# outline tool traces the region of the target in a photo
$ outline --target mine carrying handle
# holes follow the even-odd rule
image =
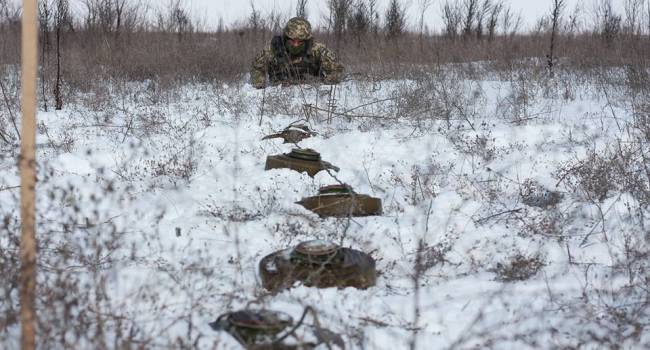
[[[209,325],[214,331],[223,329],[222,322],[221,322],[223,318],[230,315],[230,313],[220,315],[214,322],[209,323]]]
[[[302,325],[307,314],[307,312],[311,312],[314,313],[313,307],[312,309],[311,306],[306,306],[301,317],[297,323],[286,333],[273,341],[272,344],[278,344],[284,340],[291,335],[294,334],[297,329]]]

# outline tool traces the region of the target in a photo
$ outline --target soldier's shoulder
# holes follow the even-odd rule
[[[270,41],[264,46],[263,50],[266,52],[273,52],[274,50],[274,45],[277,45],[272,41]]]
[[[311,50],[315,51],[320,52],[323,50],[329,50],[329,49],[326,45],[321,42],[317,41],[315,41],[312,43]]]
[[[267,44],[266,46],[262,47],[260,51],[258,51],[257,56],[256,54],[257,59],[263,59],[261,58],[268,59],[273,57],[273,49],[271,44]]]
[[[324,44],[320,42],[314,42],[312,45],[311,49],[313,56],[318,58],[322,60],[323,59],[331,61],[337,61],[336,55],[335,55],[334,51],[333,51]]]

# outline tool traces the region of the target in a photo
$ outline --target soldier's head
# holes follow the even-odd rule
[[[306,19],[299,17],[294,17],[288,21],[284,29],[284,33],[285,45],[289,53],[296,55],[301,54],[306,49],[307,43],[312,38],[311,29],[311,24]]]

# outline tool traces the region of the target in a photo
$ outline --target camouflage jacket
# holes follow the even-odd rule
[[[310,40],[307,43],[307,47],[304,54],[294,58],[289,55],[284,47],[281,36],[274,37],[269,46],[256,56],[252,64],[251,77],[251,84],[257,88],[264,88],[267,84],[267,77],[270,84],[275,84],[285,82],[300,82],[316,78],[320,79],[326,83],[332,84],[340,82],[343,76],[343,67],[337,60],[332,51],[327,48],[324,44]]]

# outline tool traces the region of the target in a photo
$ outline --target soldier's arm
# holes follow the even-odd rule
[[[334,84],[338,83],[342,80],[344,72],[344,68],[342,64],[338,61],[334,53],[328,48],[324,45],[320,43],[314,43],[314,50],[320,58],[321,69],[324,75],[323,80],[326,83],[330,84]]]
[[[251,84],[256,88],[260,89],[266,87],[267,77],[267,68],[271,58],[270,49],[266,48],[259,53],[254,59],[252,63],[250,80]]]

